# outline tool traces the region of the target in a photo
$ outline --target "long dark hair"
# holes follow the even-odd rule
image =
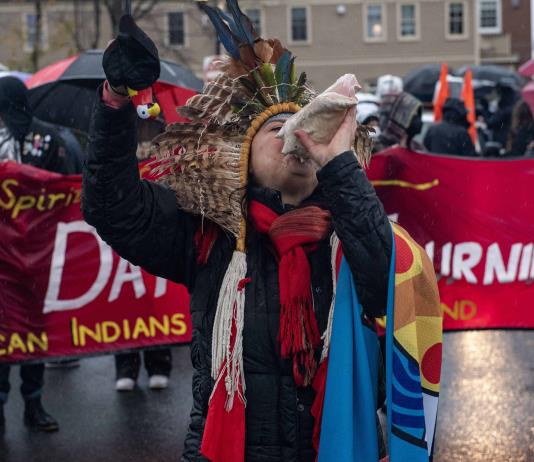
[[[515,106],[512,114],[510,134],[509,135],[507,145],[507,150],[511,151],[516,138],[520,130],[528,130],[534,133],[534,119],[532,113],[528,104],[524,100],[520,100]]]

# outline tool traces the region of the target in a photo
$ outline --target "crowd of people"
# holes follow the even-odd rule
[[[468,118],[468,111],[460,98],[447,98],[442,107],[442,119],[428,124],[423,123],[423,112],[432,113],[417,98],[403,91],[402,78],[394,76],[386,75],[378,79],[376,96],[370,103],[367,97],[363,104],[365,108],[358,121],[375,129],[374,153],[395,145],[409,148],[415,151],[469,157],[505,158],[534,157],[534,121],[531,108],[520,96],[518,89],[510,83],[497,84],[493,95],[494,111],[489,111],[487,98],[477,100],[475,129],[477,134],[475,141],[469,133],[471,123]]]

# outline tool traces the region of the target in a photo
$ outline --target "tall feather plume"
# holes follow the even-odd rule
[[[235,112],[239,119],[249,119],[269,106],[284,102],[294,102],[300,105],[306,104],[310,100],[311,91],[306,85],[306,76],[303,72],[298,78],[292,53],[285,48],[278,39],[263,39],[258,36],[251,21],[241,10],[237,0],[226,0],[227,10],[225,11],[202,4],[201,9],[206,13],[213,24],[220,40],[230,56],[221,67],[221,71],[238,85],[233,85],[230,105],[225,98],[224,109],[218,111],[214,105],[222,103],[222,101],[210,105],[206,99],[200,97],[193,101],[193,107],[184,111],[193,119],[207,120],[207,109],[213,110],[217,117],[211,119],[220,122],[229,120],[228,108]]]
[[[239,37],[241,41],[241,44],[247,44],[252,47],[254,46],[255,34],[257,38],[257,35],[254,30],[254,28],[250,20],[241,10],[236,0],[226,0],[227,7],[233,18],[237,31],[239,31]]]
[[[221,42],[230,55],[236,60],[240,60],[239,38],[234,34],[220,16],[220,11],[213,8],[204,3],[198,3],[201,10],[205,12],[215,28],[218,36]]]

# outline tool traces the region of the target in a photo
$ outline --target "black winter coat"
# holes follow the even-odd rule
[[[460,125],[448,121],[444,121],[430,127],[427,132],[424,139],[424,144],[427,150],[432,153],[446,154],[469,157],[477,156],[473,143],[466,128]]]
[[[211,338],[219,289],[236,243],[221,232],[206,264],[201,266],[196,265],[197,250],[192,242],[200,220],[178,209],[174,193],[162,185],[140,180],[136,160],[136,114],[131,105],[116,110],[99,103],[94,111],[87,159],[83,179],[83,211],[86,219],[121,256],[155,274],[186,285],[191,293],[192,334],[191,357],[194,368],[191,420],[182,458],[186,462],[206,460],[198,455],[213,382],[210,376],[211,360]],[[292,377],[291,361],[281,358],[278,344],[279,314],[278,265],[267,238],[250,228],[247,238],[247,259],[249,283],[246,287],[245,322],[243,336],[247,407],[246,412],[246,462],[313,462],[315,457],[311,442],[314,420],[310,413],[315,392],[310,388],[297,388]],[[335,158],[318,173],[319,186],[310,200],[331,211],[334,229],[341,240],[345,255],[354,274],[359,298],[367,314],[374,317],[385,314],[388,272],[391,248],[391,232],[387,217],[364,173],[358,165],[352,151]],[[312,273],[312,288],[316,315],[321,331],[325,330],[332,293],[332,286],[329,239],[325,239],[309,256]],[[248,192],[280,214],[285,210],[278,192],[262,189],[255,189]]]

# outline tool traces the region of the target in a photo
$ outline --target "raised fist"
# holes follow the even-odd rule
[[[123,15],[120,20],[118,37],[110,43],[105,51],[102,63],[106,77],[112,87],[117,88],[124,86],[136,90],[143,90],[149,87],[160,77],[160,64],[158,51],[154,43],[136,24],[130,15]]]

